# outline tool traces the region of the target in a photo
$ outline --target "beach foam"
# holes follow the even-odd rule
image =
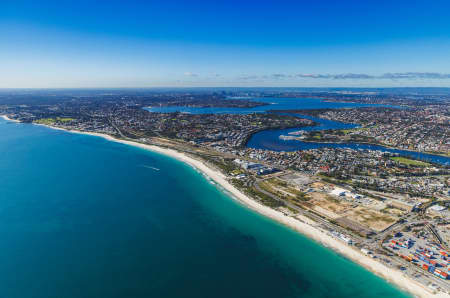
[[[349,246],[331,236],[325,231],[321,230],[313,221],[308,218],[300,216],[296,219],[264,205],[250,198],[241,192],[228,182],[224,174],[208,166],[202,161],[196,158],[174,150],[151,145],[144,144],[132,141],[117,139],[109,135],[98,133],[69,130],[40,124],[35,124],[55,129],[75,133],[101,137],[107,140],[129,145],[159,153],[176,159],[187,164],[208,177],[215,182],[217,187],[247,207],[259,213],[275,220],[317,241],[323,245],[332,249],[359,264],[388,281],[413,294],[418,297],[450,297],[444,293],[433,294],[427,289],[396,269],[390,268],[379,262],[363,254],[355,248]],[[6,120],[12,120],[5,116],[1,116]]]

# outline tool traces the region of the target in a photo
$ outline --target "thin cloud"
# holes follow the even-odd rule
[[[190,77],[198,77],[198,74],[190,72],[185,72],[184,75]]]
[[[237,78],[240,80],[245,80],[243,81],[250,80],[255,80],[263,78],[261,77],[263,76],[251,75],[243,75]]]
[[[441,73],[429,72],[408,72],[404,73],[387,73],[383,74],[380,78],[391,79],[448,79],[450,78],[450,74]]]
[[[406,72],[400,73],[385,73],[381,75],[375,75],[360,73],[353,73],[331,74],[290,74],[276,73],[269,75],[245,75],[238,78],[240,80],[271,80],[314,79],[321,79],[344,80],[368,80],[389,79],[393,80],[404,79],[450,79],[450,74],[445,73],[427,72]]]
[[[271,77],[275,79],[281,79],[292,78],[293,76],[294,75],[282,74],[276,73],[278,74],[272,74]]]

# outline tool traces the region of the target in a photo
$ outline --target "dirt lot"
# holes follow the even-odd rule
[[[361,223],[377,232],[385,229],[391,225],[396,222],[397,218],[391,215],[385,214],[381,212],[374,210],[369,209],[362,207],[358,207],[353,209],[346,212],[346,217],[351,220]]]
[[[324,193],[314,192],[309,194],[312,198],[309,202],[312,209],[325,216],[332,219],[342,218],[348,220],[343,220],[343,223],[352,223],[351,226],[361,225],[366,229],[373,230],[377,232],[385,229],[397,221],[397,216],[395,216],[395,210],[392,210],[394,214],[384,213],[374,209],[370,209],[362,206],[358,206],[357,204],[344,201]]]

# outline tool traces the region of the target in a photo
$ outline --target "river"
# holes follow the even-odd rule
[[[450,157],[398,149],[394,149],[376,145],[353,143],[333,143],[305,142],[297,140],[287,140],[279,139],[280,135],[286,135],[290,132],[298,131],[299,129],[308,131],[334,129],[349,129],[357,127],[357,125],[328,120],[310,116],[297,114],[292,115],[313,120],[318,123],[318,126],[287,129],[261,131],[253,135],[247,143],[248,148],[263,149],[277,151],[289,151],[304,150],[327,147],[328,148],[343,148],[377,150],[384,152],[396,153],[404,156],[446,165],[450,165]],[[268,103],[267,105],[250,108],[224,108],[220,107],[208,108],[189,107],[183,106],[155,107],[145,108],[150,111],[166,113],[173,112],[183,112],[195,114],[225,113],[232,114],[241,114],[266,112],[270,110],[297,110],[320,109],[380,106],[366,104],[330,102],[324,100],[311,98],[252,98],[251,100]]]

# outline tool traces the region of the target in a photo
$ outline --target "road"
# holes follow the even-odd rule
[[[337,231],[344,234],[350,234],[349,231],[346,230],[329,222],[329,221],[313,213],[308,211],[301,208],[296,205],[281,199],[273,194],[264,190],[259,186],[258,181],[252,185],[256,190],[267,195],[276,200],[284,203],[288,207],[296,210],[299,214],[312,219],[316,222],[321,224],[325,228],[328,230]],[[357,235],[351,234],[352,238],[359,242],[363,242],[367,240]]]

